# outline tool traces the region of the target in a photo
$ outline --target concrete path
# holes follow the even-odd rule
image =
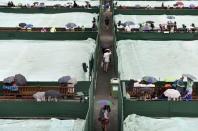
[[[97,70],[98,72],[95,96],[95,100],[94,115],[94,131],[102,131],[101,125],[99,121],[97,120],[99,115],[100,106],[96,103],[98,100],[105,99],[112,101],[113,105],[111,108],[110,119],[110,123],[107,131],[118,131],[118,122],[117,115],[118,117],[117,104],[117,99],[112,98],[110,92],[110,79],[114,77],[115,77],[115,73],[114,64],[115,63],[111,62],[109,67],[109,71],[107,73],[103,71],[103,69],[99,66]],[[112,13],[107,11],[103,13],[102,18],[101,28],[100,45],[103,47],[107,47],[112,49],[113,40],[113,36],[112,27],[113,29],[112,22],[113,24],[111,17],[112,19]],[[104,21],[104,20],[107,15],[110,19],[110,24],[108,28],[105,26]],[[113,61],[113,55],[111,55],[111,61]],[[102,58],[102,54],[100,54],[100,59]]]

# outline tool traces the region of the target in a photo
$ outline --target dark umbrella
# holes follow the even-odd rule
[[[45,6],[45,3],[41,2],[43,3],[39,3],[41,4],[38,6],[43,7]]]
[[[53,90],[49,90],[45,92],[45,97],[48,98],[48,97],[59,98],[62,96],[59,91]]]
[[[175,17],[173,16],[167,16],[167,19],[175,19]]]
[[[65,25],[66,27],[70,29],[73,28],[77,27],[78,26],[74,23],[69,23]]]
[[[150,23],[148,24],[154,23],[154,21],[146,21],[146,23]]]
[[[155,77],[149,76],[145,76],[141,79],[149,83],[153,83],[157,82],[157,79]]]
[[[24,76],[20,74],[16,74],[14,78],[17,86],[23,86],[27,85],[27,81],[25,77]]]
[[[71,78],[70,76],[64,76],[58,79],[58,83],[63,84],[67,84],[68,82]]]
[[[15,79],[14,78],[16,77],[13,76],[11,76],[6,78],[3,80],[3,84],[4,83],[10,84],[13,83]]]
[[[24,28],[26,25],[26,23],[19,23],[19,27],[20,27]]]
[[[131,21],[127,21],[122,25],[126,26],[135,25],[135,23]]]
[[[28,28],[32,28],[34,26],[32,24],[28,24],[24,27]]]
[[[142,6],[138,4],[137,4],[134,6],[138,8]]]

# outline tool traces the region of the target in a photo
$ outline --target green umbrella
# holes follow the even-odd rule
[[[174,77],[167,77],[163,80],[166,82],[172,82],[176,80],[176,78]]]

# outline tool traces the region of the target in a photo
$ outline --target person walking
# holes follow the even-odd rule
[[[106,16],[104,21],[105,23],[106,28],[108,31],[109,27],[109,23],[110,21],[108,16]]]
[[[98,119],[101,123],[102,127],[102,131],[107,131],[107,127],[109,123],[109,114],[111,111],[111,110],[109,105],[103,105],[105,106],[101,108],[99,114],[99,118]]]
[[[110,61],[110,58],[111,54],[112,54],[110,49],[106,49],[104,54],[103,55],[103,63],[104,61],[103,65],[103,69],[106,73],[108,70],[109,65]]]

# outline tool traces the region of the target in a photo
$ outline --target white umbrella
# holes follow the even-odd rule
[[[166,89],[168,90],[164,91],[164,95],[169,98],[179,98],[181,95],[179,91],[174,89]]]
[[[189,78],[192,80],[196,80],[197,78],[194,76],[190,74],[183,74],[182,76]]]

